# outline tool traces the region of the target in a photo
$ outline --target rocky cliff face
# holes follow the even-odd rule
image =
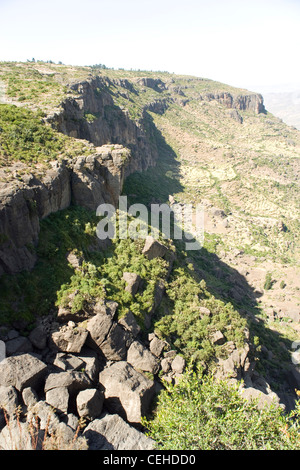
[[[265,109],[262,95],[254,93],[242,95],[240,94],[234,96],[231,93],[225,92],[221,93],[207,93],[200,96],[200,100],[210,101],[215,100],[226,107],[245,111],[246,110],[252,111],[256,114],[264,113]]]
[[[114,93],[120,93],[127,97],[126,93],[135,89],[128,80],[111,80],[106,77],[97,77],[75,84],[70,87],[77,97],[66,99],[62,104],[62,111],[47,117],[47,121],[60,132],[76,138],[88,140],[98,147],[107,143],[120,144],[130,149],[134,157],[126,167],[126,174],[138,170],[142,171],[155,164],[158,153],[153,127],[145,111],[140,119],[134,120],[130,117],[128,111],[116,105],[112,97]],[[123,91],[115,92],[116,86]]]
[[[25,269],[31,269],[36,261],[36,254],[34,248],[38,241],[39,227],[39,221],[52,213],[66,208],[70,205],[71,201],[88,209],[95,210],[99,204],[106,203],[117,205],[118,197],[121,192],[125,174],[126,163],[131,159],[130,151],[119,145],[113,146],[96,147],[94,155],[52,163],[52,168],[46,171],[43,178],[38,178],[32,174],[25,173],[21,181],[17,180],[13,184],[0,186],[0,275],[4,273],[16,273]]]

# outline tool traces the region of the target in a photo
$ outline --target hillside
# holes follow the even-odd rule
[[[300,133],[265,110],[262,96],[207,79],[156,72],[113,70],[95,67],[75,67],[38,62],[34,63],[0,63],[0,310],[1,338],[6,342],[8,363],[18,354],[38,353],[43,365],[39,364],[46,382],[41,400],[57,408],[48,393],[60,386],[68,396],[62,414],[74,413],[74,390],[95,389],[102,393],[107,420],[116,414],[135,427],[151,409],[155,393],[153,386],[166,387],[166,383],[176,383],[190,364],[221,379],[243,380],[244,396],[258,396],[268,404],[273,398],[288,411],[294,409],[300,382],[299,368],[291,356],[295,351],[294,342],[299,340],[300,300],[299,217]],[[161,238],[158,245],[147,247],[147,241],[115,238],[105,242],[96,238],[97,206],[105,202],[117,207],[119,195],[127,195],[129,204],[183,204],[202,205],[204,210],[204,246],[199,250],[189,251],[181,241]],[[52,374],[67,374],[71,363],[88,370],[87,356],[99,360],[100,384],[95,386],[95,377],[72,379],[72,388],[63,381],[48,387]],[[116,392],[108,386],[113,377],[133,394],[129,378],[137,373],[136,380],[143,391],[138,399],[133,395],[135,415],[130,417],[127,400],[119,390],[122,412],[112,398]],[[105,422],[90,418],[92,433]],[[23,388],[10,380],[0,379],[0,385]],[[74,347],[74,329],[83,343]],[[44,339],[41,346],[35,336],[36,328]],[[141,447],[151,445],[140,436]],[[106,382],[106,393],[100,388]]]

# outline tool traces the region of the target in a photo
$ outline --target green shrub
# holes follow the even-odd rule
[[[300,403],[290,415],[285,415],[281,408],[272,405],[259,410],[256,401],[248,401],[242,397],[238,389],[238,385],[231,385],[224,381],[216,381],[213,377],[187,372],[177,386],[166,384],[166,388],[159,396],[157,407],[151,419],[146,419],[142,422],[148,429],[149,436],[155,440],[159,450],[300,450]]]
[[[272,287],[274,281],[272,279],[272,274],[269,272],[268,271],[265,278],[264,289],[266,290],[270,290]]]

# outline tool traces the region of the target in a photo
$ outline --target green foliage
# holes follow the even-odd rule
[[[24,272],[14,276],[3,276],[0,280],[0,310],[2,323],[22,317],[30,321],[37,315],[46,315],[53,306],[66,306],[70,301],[70,297],[72,293],[72,312],[76,313],[85,307],[87,303],[92,303],[98,299],[114,300],[119,303],[118,314],[122,317],[130,308],[142,327],[144,323],[144,317],[153,307],[157,282],[165,278],[168,264],[165,259],[156,259],[150,260],[141,253],[145,240],[112,240],[110,247],[104,251],[97,250],[96,226],[99,220],[93,212],[79,207],[71,207],[65,210],[51,215],[41,222],[41,228],[37,250],[38,261],[32,272]],[[133,272],[141,276],[144,288],[134,296],[125,291],[126,284],[122,277],[124,271]],[[83,261],[77,269],[68,264],[67,255],[70,251]]]
[[[70,208],[51,215],[41,222],[41,228],[39,236],[39,243],[37,249],[38,260],[32,272],[23,272],[19,274],[2,276],[0,280],[0,323],[10,322],[15,319],[24,318],[31,322],[36,315],[47,315],[60,295],[59,293],[62,287],[71,283],[76,284],[72,278],[79,276],[68,263],[66,256],[68,252],[75,250],[79,254],[88,253],[89,247],[95,243],[95,236],[91,226],[95,227],[98,220],[94,213],[79,207],[70,207]],[[88,278],[88,272],[85,283],[91,282],[91,290],[96,288]]]
[[[272,279],[272,274],[269,272],[268,271],[265,278],[264,289],[266,290],[270,290],[272,287],[274,281]]]
[[[44,113],[42,111],[34,112],[26,108],[13,105],[0,104],[0,163],[10,164],[13,161],[21,161],[32,164],[46,161],[55,160],[60,156],[68,156],[70,152],[73,157],[77,155],[86,153],[87,149],[84,143],[79,143],[64,135],[54,130],[43,122]]]
[[[216,356],[221,356],[223,353],[222,346],[217,346],[213,345],[210,339],[214,332],[220,330],[224,335],[228,341],[233,341],[237,347],[243,346],[244,340],[244,331],[247,323],[234,308],[231,303],[226,303],[217,299],[207,290],[205,282],[200,280],[196,274],[187,267],[177,266],[173,271],[170,280],[166,289],[168,314],[166,315],[163,308],[161,310],[161,317],[155,324],[155,328],[175,346],[179,350],[183,353],[186,358],[196,362],[204,362],[208,363]],[[210,314],[201,314],[201,307],[204,307],[210,311]]]
[[[300,450],[300,403],[290,415],[285,415],[280,407],[273,405],[261,409],[257,407],[256,401],[247,401],[241,395],[238,389],[238,385],[232,385],[225,381],[216,381],[212,376],[204,376],[200,374],[187,372],[177,386],[166,384],[165,390],[159,395],[158,404],[152,420],[144,420],[143,424],[149,429],[149,436],[156,440],[158,450]]]

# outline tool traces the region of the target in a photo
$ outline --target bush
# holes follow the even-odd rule
[[[248,401],[241,396],[237,385],[231,385],[224,381],[217,381],[211,376],[203,376],[199,373],[187,372],[177,386],[166,384],[167,389],[160,393],[157,406],[152,420],[146,419],[142,422],[148,429],[149,436],[155,440],[159,450],[300,450],[300,404],[297,405],[296,410],[286,417],[281,408],[272,405],[259,410],[255,401]]]

